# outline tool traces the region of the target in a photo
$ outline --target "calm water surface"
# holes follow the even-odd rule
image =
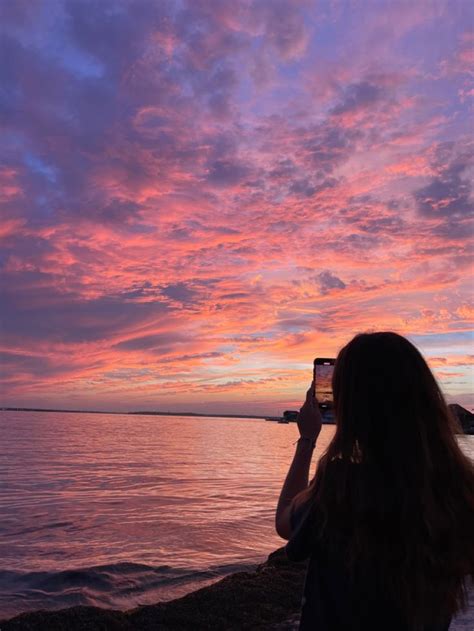
[[[126,609],[136,605],[171,599],[215,581],[228,573],[248,569],[265,560],[268,554],[285,543],[274,531],[274,515],[279,494],[293,456],[298,432],[296,424],[279,424],[258,419],[245,419],[13,412],[2,412],[0,424],[0,506],[2,518],[0,524],[0,619],[27,610],[86,604]],[[322,426],[309,476],[314,476],[317,460],[333,436],[334,426]],[[463,448],[474,457],[474,437],[461,437]]]
[[[298,431],[295,422],[287,425],[256,419],[244,419],[56,413],[2,412],[0,427],[0,508],[2,517],[0,525],[0,618],[37,608],[57,608],[80,603],[122,608],[174,598],[238,570],[249,569],[264,561],[269,553],[285,543],[274,531],[274,515],[279,494],[294,452]],[[333,435],[334,427],[325,425],[319,439],[310,476],[314,475],[317,458]]]

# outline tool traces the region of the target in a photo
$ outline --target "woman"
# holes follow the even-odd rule
[[[442,631],[448,629],[452,617],[467,606],[466,580],[474,578],[474,466],[459,448],[454,434],[462,431],[451,415],[434,377],[418,350],[402,336],[389,332],[358,335],[341,350],[336,360],[332,381],[336,422],[335,435],[319,461],[316,473],[308,487],[308,474],[313,449],[321,428],[321,417],[312,384],[298,418],[300,438],[278,502],[275,525],[278,534],[288,541],[285,548],[289,560],[300,561],[308,559],[299,630],[319,630]]]

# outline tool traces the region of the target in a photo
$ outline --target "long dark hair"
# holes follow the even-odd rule
[[[474,578],[474,465],[461,450],[455,437],[462,429],[449,410],[435,378],[419,351],[405,338],[393,332],[357,334],[338,354],[332,380],[336,420],[335,435],[319,461],[315,476],[308,487],[297,496],[296,504],[308,499],[316,537],[328,551],[343,551],[348,574],[356,586],[360,568],[372,567],[383,594],[388,594],[411,629],[416,629],[454,615],[467,606],[466,578]]]

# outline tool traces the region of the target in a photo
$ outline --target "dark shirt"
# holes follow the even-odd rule
[[[299,631],[366,631],[370,629],[388,631],[412,631],[403,621],[390,599],[378,589],[377,583],[368,571],[360,581],[357,597],[350,585],[344,565],[343,553],[333,554],[330,559],[327,553],[316,541],[313,533],[308,525],[309,504],[302,504],[291,515],[292,536],[284,548],[290,561],[302,561],[309,558],[304,584]],[[426,626],[424,631],[448,631],[450,622],[449,620],[442,620],[434,626]]]

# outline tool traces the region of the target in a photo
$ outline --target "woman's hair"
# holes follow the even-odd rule
[[[466,608],[467,596],[465,581],[469,575],[474,579],[474,466],[458,445],[455,434],[463,431],[449,410],[433,374],[420,353],[407,339],[393,332],[357,334],[338,354],[332,380],[336,421],[335,435],[319,461],[316,474],[308,488],[298,494],[296,504],[308,499],[315,538],[329,552],[343,549],[349,575],[354,586],[361,585],[360,577],[369,567],[375,574],[381,594],[388,595],[412,629],[423,628],[423,624],[439,621],[441,616],[449,617]]]

